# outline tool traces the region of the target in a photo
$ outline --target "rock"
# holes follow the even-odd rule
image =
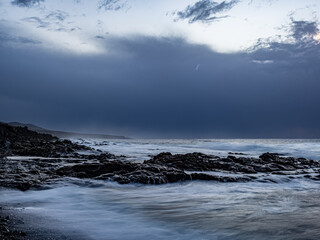
[[[208,180],[212,181],[227,182],[247,182],[252,180],[252,178],[248,177],[239,177],[221,176],[217,176],[201,173],[193,173],[192,175],[191,173],[192,180]]]
[[[181,170],[172,168],[155,165],[143,164],[118,161],[106,161],[102,163],[88,164],[82,164],[71,166],[66,166],[61,168],[57,170],[57,174],[61,176],[65,176],[83,178],[93,178],[103,180],[112,180],[122,184],[129,183],[156,184],[161,184],[189,180],[191,179],[190,175]]]
[[[73,156],[73,154],[80,150],[89,150],[91,149],[85,146],[72,143],[70,140],[61,140],[51,135],[47,134],[41,134],[30,130],[26,127],[14,127],[4,123],[0,123],[0,156],[10,156],[14,155],[23,156],[32,156],[49,157],[53,157],[58,158],[62,156],[65,157]]]
[[[245,155],[247,154],[235,152],[228,152],[229,156],[230,154],[235,155]]]
[[[21,127],[13,127],[6,124],[0,123],[0,169],[0,186],[19,189],[25,191],[34,188],[40,188],[63,177],[72,177],[115,181],[122,184],[134,183],[147,184],[162,184],[183,181],[198,180],[228,182],[243,182],[255,180],[260,182],[257,173],[263,173],[267,178],[270,174],[281,175],[288,175],[289,178],[299,174],[305,175],[312,180],[320,180],[320,162],[301,158],[285,157],[275,153],[263,153],[259,158],[245,157],[240,153],[231,153],[226,157],[220,157],[197,152],[184,154],[172,154],[168,152],[161,153],[142,163],[137,163],[122,161],[126,156],[118,156],[105,152],[98,152],[84,146],[73,143],[69,140],[62,140],[47,134],[40,134]],[[7,159],[4,155],[38,156],[47,157],[24,160]],[[210,174],[206,171],[223,172],[223,176]],[[79,154],[78,150],[88,150],[87,154]],[[307,175],[309,170],[317,175],[313,176]],[[261,181],[274,181],[271,177]]]
[[[160,153],[152,158],[151,160],[145,161],[143,162],[146,164],[153,164],[164,165],[170,167],[172,167],[183,170],[200,171],[210,171],[213,167],[213,165],[218,162],[213,162],[212,159],[215,159],[219,157],[217,157],[209,155],[206,155],[202,153],[197,153],[179,154],[173,155],[170,153]]]
[[[167,166],[189,171],[227,171],[237,173],[269,173],[282,171],[295,171],[301,169],[316,168],[320,168],[320,163],[315,161],[302,158],[282,157],[276,153],[264,153],[258,158],[241,157],[229,156],[225,158],[221,158],[200,153],[180,154],[173,155],[169,153],[161,153],[151,158],[153,159],[143,162],[146,164],[155,164]]]
[[[243,182],[255,180],[269,182],[274,180],[266,178],[262,180],[253,175],[259,173],[282,175],[287,175],[289,179],[294,175],[302,174],[306,175],[306,170],[317,173],[319,176],[309,177],[313,180],[319,180],[320,167],[319,162],[302,158],[281,157],[277,154],[263,153],[260,158],[256,158],[228,156],[224,158],[198,153],[181,154],[161,153],[142,163],[136,163],[118,160],[116,160],[121,158],[108,153],[101,153],[97,155],[92,154],[88,155],[84,155],[78,154],[76,159],[57,159],[53,158],[43,159],[33,159],[16,161],[4,158],[0,160],[0,186],[16,188],[25,191],[31,188],[40,188],[45,184],[49,184],[53,181],[62,177],[72,177],[115,181],[122,184],[134,183],[149,184],[161,184],[193,180],[200,180],[226,182]],[[207,174],[206,171],[223,172],[225,173],[240,174],[239,176],[215,176],[211,174]]]
[[[31,183],[27,182],[21,182],[23,183],[18,183],[17,186],[18,189],[22,191],[25,191],[30,189],[32,185]]]
[[[276,160],[279,156],[280,155],[276,153],[272,153],[266,152],[268,153],[263,153],[263,154],[259,156],[259,158],[266,162]]]

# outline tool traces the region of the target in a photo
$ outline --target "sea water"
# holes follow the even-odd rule
[[[117,140],[89,139],[71,139],[78,143],[87,145],[94,148],[103,150],[118,155],[126,155],[129,160],[140,161],[147,160],[152,156],[162,152],[180,153],[201,152],[207,154],[211,154],[219,156],[225,156],[229,154],[229,152],[236,153],[242,153],[256,157],[265,152],[274,152],[283,154],[288,156],[299,157],[303,157],[316,160],[320,160],[320,139],[137,139]]]
[[[1,190],[0,204],[10,206],[30,214],[45,216],[49,219],[55,219],[62,225],[58,227],[80,232],[89,239],[233,239],[320,239],[320,183],[302,177],[298,177],[288,181],[269,182],[226,183],[199,181],[160,185],[144,185],[134,184],[122,185],[112,182],[67,178],[48,189],[44,190],[23,192],[12,190]],[[276,152],[291,156],[312,158],[316,160],[320,160],[320,140],[118,140],[111,140],[77,139],[77,141],[98,149],[104,150],[117,155],[125,155],[132,161],[143,161],[160,152],[167,151],[175,153],[200,152],[217,155],[227,155],[231,152],[240,152],[252,156],[256,156],[264,152]]]

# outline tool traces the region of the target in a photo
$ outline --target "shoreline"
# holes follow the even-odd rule
[[[69,240],[73,239],[82,240],[91,240],[88,237],[75,231],[76,230],[65,229],[61,227],[61,223],[56,219],[51,218],[47,216],[42,215],[38,215],[27,212],[23,206],[18,209],[8,203],[4,206],[0,206],[0,240],[44,240],[48,239],[53,240]]]
[[[316,185],[320,180],[320,162],[304,158],[291,157],[276,153],[266,152],[254,157],[241,152],[230,149],[225,156],[220,156],[195,152],[179,154],[173,154],[169,152],[162,152],[148,156],[144,161],[138,162],[129,161],[130,156],[115,155],[100,149],[96,149],[67,140],[62,140],[49,135],[32,132],[26,128],[12,127],[0,124],[0,155],[0,188],[10,189],[23,192],[31,190],[46,190],[59,181],[65,182],[67,178],[81,181],[96,182],[115,182],[117,187],[138,184],[143,186],[158,185],[153,188],[156,192],[167,187],[187,190],[186,185],[201,185],[211,182],[216,188],[221,183],[221,188],[225,188],[224,184],[242,184],[235,187],[244,188],[252,183],[259,185],[259,191],[264,191],[259,184],[263,184],[275,186],[292,181],[306,181]],[[72,226],[65,226],[60,222],[49,215],[35,214],[25,209],[22,203],[17,209],[14,203],[0,204],[0,235],[3,239],[32,240],[43,240],[47,239],[60,240],[74,239],[81,240],[88,240],[87,232],[82,233],[80,228],[74,230]],[[59,193],[54,204],[60,204],[63,199],[70,199],[58,191],[50,191],[55,194]],[[92,184],[92,189],[103,187],[104,184]],[[83,226],[88,227],[87,216],[81,216],[85,222]],[[141,198],[146,193],[140,191],[138,186],[136,190]],[[88,191],[88,186],[78,184]],[[74,190],[72,197],[80,193]],[[77,204],[88,204],[85,200]],[[30,202],[31,206],[36,206],[36,202]],[[170,185],[175,184],[186,183],[185,185]],[[71,218],[71,222],[78,220]],[[37,194],[32,197],[42,196]],[[170,204],[176,204],[175,200]],[[122,222],[128,223],[121,218]],[[74,198],[70,200],[79,201]],[[76,215],[79,212],[72,212]],[[148,187],[144,188],[148,192]],[[51,194],[51,198],[56,196]],[[45,196],[44,201],[48,200]]]
[[[276,236],[272,231],[284,230],[284,234],[289,233],[302,224],[306,224],[294,238],[282,236],[274,239],[318,239],[319,233],[319,218],[316,213],[320,207],[319,200],[318,182],[301,179],[292,183],[284,182],[278,184],[257,182],[245,183],[223,183],[200,181],[177,183],[158,186],[152,185],[124,185],[107,183],[95,184],[95,181],[79,180],[79,182],[54,186],[50,189],[39,191],[22,192],[15,190],[10,190],[0,205],[5,205],[4,213],[13,215],[15,219],[25,221],[20,227],[11,230],[24,231],[28,236],[16,238],[24,240],[42,240],[46,239],[57,240],[74,240],[91,239],[137,239],[132,237],[122,237],[129,233],[134,225],[140,228],[138,232],[150,224],[165,229],[171,226],[180,226],[180,224],[192,224],[194,230],[205,235],[206,229],[215,228],[220,229],[219,234],[224,234],[224,221],[231,217],[229,225],[243,228],[244,233],[251,234],[247,238],[239,237],[228,238],[221,237],[221,239],[268,239],[258,232],[257,237],[247,228],[255,226],[263,232],[263,230],[269,231],[272,236]],[[135,222],[137,214],[144,217],[144,222]],[[265,225],[273,218],[277,222],[271,226]],[[116,231],[117,235],[113,235],[115,223],[121,229]],[[224,207],[230,215],[224,217]],[[208,237],[188,239],[217,239]],[[202,209],[202,205],[207,203],[209,208]],[[312,188],[301,188],[301,183]],[[168,222],[163,226],[158,220]],[[199,199],[193,197],[197,192]],[[104,233],[110,237],[104,238]],[[146,232],[146,237],[151,232]],[[168,239],[161,237],[156,239]],[[150,239],[144,237],[138,239]],[[190,234],[195,232],[189,231]],[[80,233],[84,230],[84,234]]]

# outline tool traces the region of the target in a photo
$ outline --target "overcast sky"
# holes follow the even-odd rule
[[[320,2],[316,0],[234,0],[227,1],[191,0],[0,0],[0,121],[16,121],[35,124],[52,129],[120,134],[134,137],[207,138],[223,137],[234,138],[292,138],[320,138],[320,37],[319,28]]]

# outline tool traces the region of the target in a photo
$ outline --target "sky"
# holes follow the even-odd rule
[[[16,121],[35,124],[48,129],[114,134],[140,138],[320,138],[320,35],[319,26],[320,2],[316,0],[243,0],[214,1],[209,0],[0,0],[0,121]]]

